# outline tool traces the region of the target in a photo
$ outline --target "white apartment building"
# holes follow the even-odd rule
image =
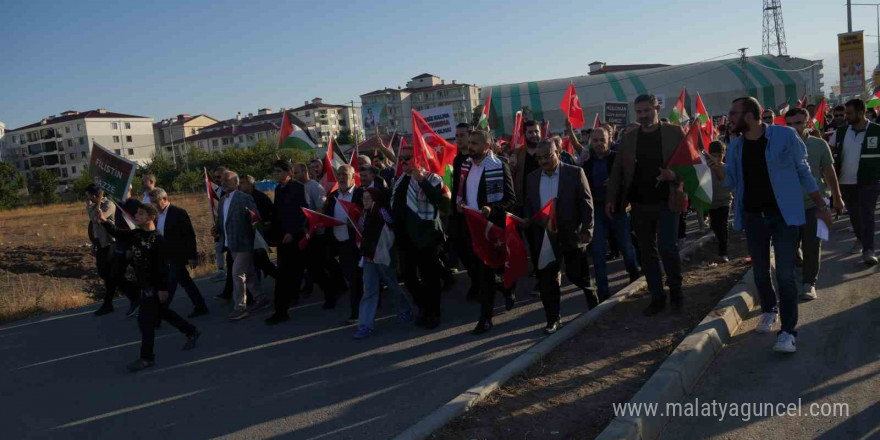
[[[174,117],[164,119],[153,124],[153,128],[157,154],[169,157],[179,158],[187,153],[186,147],[189,145],[188,138],[199,134],[203,128],[210,126],[219,122],[219,121],[209,116],[202,114],[193,116],[188,114],[180,114]]]
[[[292,114],[304,122],[309,130],[316,134],[321,147],[326,146],[331,137],[336,138],[342,130],[349,130],[354,140],[355,136],[358,141],[363,141],[365,137],[361,122],[361,107],[330,104],[324,104],[321,98],[317,97],[310,101],[305,101],[304,105],[290,110]]]
[[[141,165],[146,165],[151,161],[155,148],[152,118],[112,112],[102,109],[83,111],[71,110],[62,112],[60,116],[49,116],[38,122],[6,132],[6,146],[3,160],[14,164],[19,171],[29,178],[32,170],[43,168],[55,173],[59,179],[59,186],[63,187],[82,175],[88,167],[92,142],[96,142],[118,155]]]
[[[0,161],[5,161],[6,159],[6,147],[4,138],[5,130],[5,125],[1,120],[0,123]]]
[[[389,133],[395,130],[402,133],[411,133],[411,110],[421,111],[428,109],[446,106],[451,106],[456,123],[471,121],[474,108],[480,105],[480,88],[475,85],[460,83],[453,79],[450,83],[428,72],[412,78],[406,85],[406,88],[385,88],[361,95],[362,107],[366,109],[382,108],[382,117],[376,115],[380,129],[383,133]]]

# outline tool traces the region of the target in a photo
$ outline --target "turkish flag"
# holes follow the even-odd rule
[[[564,114],[567,116],[572,128],[577,129],[582,127],[585,123],[582,109],[573,82],[571,82],[565,94],[560,106]]]
[[[326,194],[329,194],[338,188],[338,182],[334,172],[333,159],[334,154],[333,141],[332,136],[327,146],[327,152],[323,160],[324,174],[320,182],[324,188]]]
[[[416,110],[412,110],[412,124],[413,132],[412,139],[413,145],[414,167],[419,168],[423,168],[433,173],[443,176],[445,172],[446,165],[452,165],[454,159],[457,153],[457,147],[444,139],[437,134]]]
[[[488,221],[480,212],[471,208],[466,208],[464,211],[475,255],[485,264],[491,268],[500,268],[504,265],[506,253],[505,248],[506,243],[505,236],[505,230]]]
[[[349,165],[354,168],[354,176],[355,186],[360,187],[362,183],[361,184],[361,179],[359,173],[359,168],[357,160],[358,156],[359,156],[358,151],[358,146],[354,144],[351,154]]]
[[[306,217],[308,227],[308,231],[299,243],[299,249],[304,250],[312,236],[314,235],[317,228],[324,228],[344,225],[344,223],[336,219],[306,208],[301,208]]]
[[[347,216],[355,232],[355,241],[357,246],[360,246],[362,236],[362,232],[360,229],[360,219],[363,213],[363,208],[355,203],[353,202],[348,202],[337,198],[337,202],[341,205]]]
[[[528,273],[528,260],[525,245],[517,227],[523,223],[523,220],[512,215],[508,214],[506,218],[505,236],[506,254],[506,260],[504,264],[505,269],[503,279],[504,288],[509,289],[514,285],[517,280]]]

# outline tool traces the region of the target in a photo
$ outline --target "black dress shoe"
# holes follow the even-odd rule
[[[632,283],[639,279],[641,277],[641,273],[639,272],[634,272],[629,274],[629,282]]]
[[[440,320],[439,316],[434,315],[430,315],[425,317],[422,326],[426,329],[431,330],[437,328],[440,324]]]
[[[114,310],[113,306],[109,304],[109,306],[105,304],[95,311],[94,314],[96,316],[102,316],[113,312]]]
[[[139,309],[140,305],[139,302],[131,302],[130,305],[129,309],[126,313],[126,317],[131,317],[135,315]]]
[[[598,305],[600,301],[595,291],[590,289],[583,289],[584,295],[585,295],[588,307],[588,310],[592,310]]]
[[[287,321],[291,320],[290,319],[289,315],[282,315],[274,314],[265,320],[266,325],[274,325]]]
[[[488,332],[492,329],[493,325],[491,320],[481,320],[477,324],[475,328],[472,332],[475,335],[480,335],[484,334]]]
[[[427,316],[426,316],[425,312],[420,310],[416,316],[416,317],[414,321],[414,325],[418,327],[424,327],[425,325]]]
[[[672,306],[673,310],[678,311],[682,310],[684,300],[683,299],[683,295],[681,289],[670,289],[670,303]]]
[[[548,335],[553,334],[558,331],[561,325],[559,321],[556,321],[551,324],[549,324],[545,327],[544,332],[544,333]]]
[[[188,335],[185,343],[182,348],[182,350],[187,351],[195,348],[196,342],[201,334],[197,328],[192,334]]]
[[[515,295],[505,296],[505,307],[507,311],[511,311],[515,304]]]
[[[197,307],[186,317],[190,318],[194,318],[199,316],[206,315],[209,313],[208,308],[205,306],[200,306],[202,307]]]
[[[149,361],[141,359],[138,359],[133,362],[127,366],[128,371],[133,372],[137,372],[153,366],[156,363],[153,361]]]
[[[663,311],[666,307],[666,299],[665,295],[654,295],[650,304],[642,313],[646,316],[653,316]]]

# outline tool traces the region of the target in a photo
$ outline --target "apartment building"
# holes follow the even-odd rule
[[[349,106],[334,104],[325,104],[319,96],[310,101],[305,101],[304,105],[290,110],[292,114],[304,122],[309,130],[316,134],[320,146],[326,146],[331,137],[336,138],[342,130],[348,130],[353,138],[362,141],[365,137],[361,121],[361,106]]]
[[[411,132],[411,109],[419,111],[451,105],[456,123],[471,121],[474,108],[480,105],[480,88],[475,85],[459,83],[455,80],[449,82],[427,72],[412,78],[407,83],[405,88],[384,88],[361,95],[365,131],[370,131],[371,136],[377,125],[384,134],[396,131],[406,133]]]
[[[153,118],[112,112],[100,108],[95,110],[81,111],[69,110],[61,113],[60,116],[51,115],[37,122],[6,132],[6,146],[3,160],[12,163],[28,178],[35,169],[46,169],[58,175],[60,188],[81,176],[88,166],[92,142],[96,142],[118,155],[144,166],[150,162],[155,151]]]
[[[258,141],[265,139],[271,143],[276,143],[282,120],[282,110],[273,113],[269,108],[263,108],[258,110],[256,114],[250,113],[244,116],[239,112],[235,118],[218,122],[201,128],[198,134],[186,137],[184,149],[195,147],[207,152],[218,152],[230,148],[253,148]]]
[[[203,114],[193,116],[188,114],[180,114],[174,117],[164,119],[153,124],[154,137],[156,141],[156,153],[164,156],[178,158],[183,155],[187,154],[188,138],[199,134],[203,128],[221,122],[211,117]]]

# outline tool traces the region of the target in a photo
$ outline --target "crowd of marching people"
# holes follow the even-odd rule
[[[451,182],[421,166],[415,145],[381,146],[377,157],[361,156],[330,171],[326,160],[297,163],[277,159],[271,172],[277,185],[272,199],[255,187],[254,178],[222,167],[211,171],[216,263],[227,283],[216,299],[233,303],[227,319],[237,322],[263,309],[273,309],[265,324],[274,325],[290,320],[289,309],[317,285],[324,296],[323,308],[334,309],[347,292],[350,324],[356,324],[355,339],[372,335],[381,291],[388,291],[399,321],[431,330],[442,324],[441,292],[453,282],[453,274],[462,266],[470,280],[466,298],[480,305],[473,333],[477,335],[492,331],[496,297],[500,293],[507,311],[515,306],[516,281],[532,272],[545,311],[547,335],[560,329],[561,274],[583,293],[588,310],[610,297],[606,259],[609,253],[622,258],[631,282],[645,275],[651,299],[645,316],[682,308],[685,301],[679,245],[689,202],[683,179],[668,164],[686,137],[686,127],[660,120],[658,100],[651,94],[635,98],[636,123],[622,128],[606,122],[577,134],[569,123],[563,136],[549,136],[538,121],[523,122],[525,144],[516,148],[495,141],[487,129],[459,123],[455,131],[457,154],[452,162]],[[773,332],[781,319],[774,351],[795,352],[798,297],[815,300],[821,248],[816,229],[832,224],[831,209],[848,212],[864,263],[874,265],[874,212],[880,188],[880,126],[867,120],[865,103],[857,98],[831,110],[827,133],[815,131],[810,106],[785,111],[783,128],[773,110],[764,110],[754,97],[736,99],[710,142],[700,147],[712,179],[711,207],[696,213],[702,228],[707,220],[716,237],[719,263],[727,263],[728,220],[732,211],[736,230],[744,229],[763,311],[757,331]],[[128,317],[137,314],[142,340],[140,357],[128,367],[134,372],[154,365],[154,331],[163,319],[185,335],[184,349],[194,349],[201,331],[189,321],[210,312],[187,268],[197,261],[196,236],[187,212],[176,206],[152,175],[143,175],[143,199],[128,198],[117,210],[94,184],[88,188],[89,235],[95,247],[97,268],[106,285],[106,297],[96,316],[113,312],[113,298],[118,289],[129,298]],[[168,306],[180,284],[194,307],[185,319]],[[776,287],[770,282],[770,243],[775,251]],[[264,292],[260,281],[267,275],[275,280],[272,295]],[[798,262],[804,266],[800,289],[795,275]],[[272,263],[266,249],[275,246],[277,259]],[[125,279],[127,266],[133,266],[134,280]],[[505,248],[501,261],[493,248]],[[517,249],[524,249],[520,260],[513,260]]]

